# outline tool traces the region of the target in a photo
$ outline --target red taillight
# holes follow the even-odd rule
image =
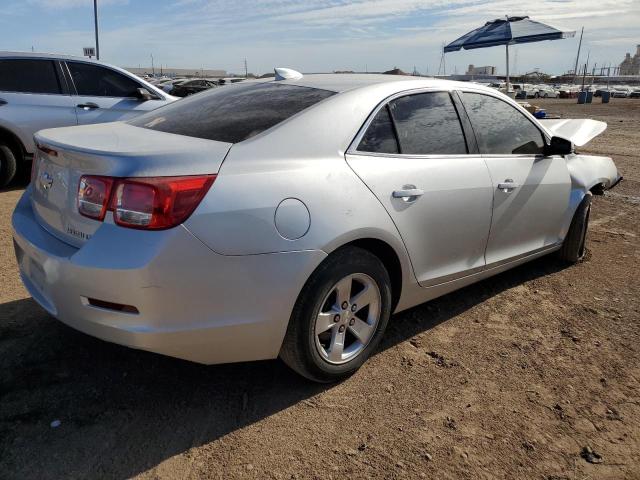
[[[109,177],[95,176],[82,176],[80,180],[77,199],[78,212],[87,217],[102,221],[106,213],[109,203],[111,189],[114,179]]]
[[[81,178],[78,196],[78,206],[80,214],[101,220],[105,217],[94,216],[82,210],[80,200],[83,196],[82,184],[85,179],[93,181],[97,179],[102,181],[107,180],[113,182],[108,185],[105,206],[105,213],[107,208],[113,212],[115,223],[121,226],[144,229],[164,229],[173,227],[185,221],[198,205],[216,178],[215,175],[168,177],[134,178],[120,179],[108,177],[97,177],[85,176]]]
[[[43,145],[38,144],[37,147],[40,150],[48,155],[53,156],[57,156],[58,154],[59,153],[55,150],[50,148]]]

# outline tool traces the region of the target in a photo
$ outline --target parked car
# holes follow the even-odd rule
[[[516,95],[516,99],[539,98],[539,87],[529,84],[521,84],[517,90]]]
[[[217,83],[213,81],[205,79],[188,79],[173,84],[173,87],[170,92],[172,96],[183,97],[191,95],[217,86]]]
[[[615,98],[626,98],[630,96],[631,91],[629,88],[625,87],[615,87],[611,92],[611,96]]]
[[[563,85],[558,89],[559,91],[559,97],[562,98],[574,98],[578,96],[580,89],[580,87],[575,85]]]
[[[188,79],[182,78],[176,78],[164,83],[163,84],[160,88],[162,88],[166,93],[170,93],[172,91],[175,86],[183,82]]]
[[[640,98],[640,89],[635,89],[629,94],[629,98]]]
[[[161,76],[163,77],[158,77],[152,78],[149,80],[152,84],[157,86],[160,84],[173,80],[172,78],[165,76]]]
[[[89,59],[48,54],[0,52],[0,187],[7,185],[15,175],[16,169],[22,162],[30,160],[35,150],[33,136],[36,131],[46,128],[106,122],[127,119],[171,102],[176,99],[123,69]]]
[[[311,380],[326,382],[338,380],[356,371],[376,349],[391,315],[554,251],[565,262],[578,262],[584,255],[592,192],[612,187],[620,178],[610,157],[575,154],[571,140],[581,146],[607,127],[602,121],[561,119],[542,124],[508,97],[488,87],[440,80],[384,75],[305,75],[277,68],[276,80],[247,82],[213,89],[125,122],[44,130],[35,134],[38,146],[32,181],[11,217],[17,260],[25,287],[42,307],[69,326],[109,341],[206,364],[281,358],[293,369]]]
[[[557,98],[559,95],[559,91],[548,85],[544,85],[537,87],[538,89],[538,96],[544,98]]]

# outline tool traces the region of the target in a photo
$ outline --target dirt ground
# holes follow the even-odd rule
[[[207,367],[113,345],[78,333],[55,320],[38,307],[21,286],[13,254],[9,216],[24,187],[0,193],[0,477],[5,479],[112,478],[288,478],[589,479],[640,479],[640,100],[613,99],[611,104],[576,105],[574,100],[539,101],[551,112],[574,118],[591,117],[609,122],[609,130],[582,150],[612,156],[625,179],[616,189],[594,200],[586,261],[568,268],[547,257],[394,316],[379,352],[353,377],[339,385],[321,386],[305,382],[277,361]],[[588,463],[580,453],[586,446],[601,457],[601,463]]]

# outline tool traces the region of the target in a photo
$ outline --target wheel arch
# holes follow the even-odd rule
[[[395,249],[387,242],[378,238],[369,237],[352,240],[342,244],[332,250],[329,254],[346,247],[357,247],[367,251],[376,256],[383,264],[389,275],[391,281],[392,301],[392,313],[398,305],[401,296],[403,284],[403,270],[401,261],[399,256]]]

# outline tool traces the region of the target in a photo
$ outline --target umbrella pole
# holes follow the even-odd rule
[[[510,88],[509,65],[509,48],[508,50],[509,45],[507,43],[506,45],[506,87],[507,95],[509,94]]]

